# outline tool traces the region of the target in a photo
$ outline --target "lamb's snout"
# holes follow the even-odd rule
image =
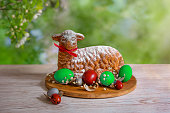
[[[77,48],[77,42],[75,41],[76,42],[72,42],[69,40],[68,39],[66,43],[62,44],[67,50],[71,50]]]

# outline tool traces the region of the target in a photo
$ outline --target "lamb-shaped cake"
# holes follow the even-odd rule
[[[56,34],[52,36],[52,39],[59,42],[59,45],[58,45],[54,43],[59,49],[58,60],[58,70],[63,68],[67,68],[73,71],[76,78],[82,77],[83,73],[88,70],[90,69],[93,70],[100,76],[102,72],[107,71],[109,71],[116,75],[118,74],[120,68],[124,65],[124,61],[122,56],[119,52],[118,50],[109,46],[94,46],[78,49],[77,48],[77,41],[83,40],[85,36],[79,33],[75,33],[74,31],[70,30],[65,30],[64,32],[60,34]]]

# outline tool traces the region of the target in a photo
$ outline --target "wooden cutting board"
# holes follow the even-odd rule
[[[86,91],[83,87],[77,86],[68,85],[58,84],[48,80],[51,78],[48,76],[45,79],[45,84],[47,88],[47,89],[56,88],[62,91],[63,91],[65,96],[75,97],[82,98],[89,98],[93,99],[102,98],[107,98],[121,96],[129,93],[135,89],[136,87],[137,81],[135,77],[133,75],[132,78],[130,80],[125,83],[123,83],[123,88],[120,90],[116,90],[115,88],[111,88],[100,86],[96,90],[92,92]],[[106,90],[103,89],[106,88]]]

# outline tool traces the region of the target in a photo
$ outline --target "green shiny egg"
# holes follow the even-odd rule
[[[62,68],[64,69],[61,69],[55,72],[54,77],[54,79],[58,82],[63,84],[67,84],[73,79],[74,75],[74,73],[70,70],[66,68]]]
[[[113,72],[106,71],[104,72],[100,75],[100,80],[101,84],[107,86],[111,85],[114,81],[115,79],[113,74],[111,73]]]
[[[132,75],[132,68],[128,65],[124,65],[120,68],[119,73],[119,77],[124,77],[125,76],[124,80],[121,82],[126,82],[131,79]]]

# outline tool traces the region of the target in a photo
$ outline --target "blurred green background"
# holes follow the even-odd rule
[[[137,64],[166,63],[170,63],[170,34],[169,30],[170,22],[170,6],[169,8],[170,0],[65,0],[61,0],[58,8],[49,7],[45,9],[40,17],[34,21],[29,24],[30,40],[28,40],[22,48],[16,48],[9,38],[5,34],[7,29],[0,27],[0,64],[35,64],[52,63],[56,63],[57,59],[57,48],[53,47],[53,42],[51,38],[51,35],[62,32],[68,29],[81,33],[85,35],[85,39],[78,42],[78,47],[83,48],[88,46],[105,45],[111,46],[119,50],[121,54],[122,54],[126,64]],[[0,21],[4,21],[1,18]]]

